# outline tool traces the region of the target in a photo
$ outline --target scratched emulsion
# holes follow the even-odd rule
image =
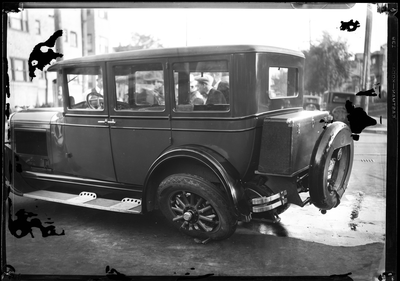
[[[340,30],[344,30],[349,32],[353,32],[354,31],[359,27],[360,27],[360,22],[351,20],[347,22],[341,21],[341,23]]]
[[[130,280],[132,279],[126,276],[126,275],[121,273],[115,269],[110,267],[108,264],[106,267],[106,276],[108,279],[115,280]]]
[[[366,91],[360,91],[355,95],[360,96],[378,96],[377,92],[376,94],[376,89],[374,88],[371,89]],[[378,83],[374,86],[376,86],[379,94],[379,98],[381,98],[380,90],[381,88],[380,83]]]
[[[29,76],[31,77],[31,81],[36,76],[34,72],[37,68],[42,71],[45,66],[50,64],[53,59],[57,59],[59,57],[63,57],[63,54],[55,53],[52,49],[48,49],[46,53],[42,51],[42,47],[46,47],[51,48],[55,46],[57,38],[63,35],[63,30],[58,30],[46,41],[36,45],[30,55],[29,60]]]
[[[23,209],[18,210],[15,215],[18,219],[13,220],[12,215],[12,202],[10,198],[8,198],[9,208],[9,218],[8,227],[11,234],[17,238],[21,238],[29,234],[34,238],[33,231],[33,227],[38,228],[41,232],[43,237],[53,236],[57,236],[66,235],[63,229],[61,233],[57,233],[54,226],[52,225],[45,227],[40,220],[36,218],[28,220],[28,219],[38,215],[30,212],[27,212]],[[44,222],[48,224],[52,224],[54,222]]]
[[[360,134],[364,128],[368,126],[372,126],[377,124],[377,121],[366,113],[363,108],[359,107],[356,108],[352,103],[351,101],[347,100],[345,106],[346,109],[348,113],[348,117],[347,117],[350,123],[350,127],[352,132],[355,134]]]

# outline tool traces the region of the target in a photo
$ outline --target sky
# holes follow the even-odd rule
[[[111,46],[125,45],[129,44],[130,34],[135,32],[146,35],[151,35],[159,39],[161,44],[166,47],[241,44],[249,44],[266,45],[299,50],[307,50],[311,44],[316,44],[321,40],[323,31],[327,31],[335,40],[339,39],[347,42],[351,53],[363,53],[367,12],[367,3],[358,3],[349,9],[229,9],[229,2],[225,2],[227,9],[206,9],[196,8],[174,9],[170,8],[156,9],[143,8],[139,9],[115,9],[109,10],[110,26],[113,30],[111,40]],[[377,4],[371,4],[372,18],[371,52],[378,51],[382,45],[387,42],[387,15],[377,13]],[[360,27],[352,32],[340,30],[341,21],[347,22],[351,20],[360,22]]]

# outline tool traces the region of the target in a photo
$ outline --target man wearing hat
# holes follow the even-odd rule
[[[151,105],[164,105],[165,103],[164,91],[162,75],[158,72],[154,73],[150,72],[145,74],[144,80],[147,85],[147,86],[143,88],[143,90],[141,94],[139,94],[139,100],[145,100],[145,102]]]
[[[210,75],[203,75],[202,77],[198,77],[194,79],[198,82],[198,91],[204,96],[205,100],[205,104],[227,104],[226,100],[224,96],[221,92],[217,90],[212,87],[213,79]]]

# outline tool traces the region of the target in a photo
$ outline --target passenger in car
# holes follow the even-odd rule
[[[200,93],[198,90],[197,83],[197,81],[195,80],[193,75],[190,75],[190,88],[189,103],[193,105],[201,105],[205,103],[205,99]]]
[[[225,81],[220,81],[218,85],[217,90],[223,93],[224,96],[227,103],[229,103],[229,82]]]
[[[208,75],[203,75],[205,76],[195,78],[195,79],[198,83],[198,89],[205,99],[205,104],[227,104],[226,100],[224,96],[221,92],[217,90],[212,87],[213,79],[212,77]]]
[[[164,88],[163,82],[164,82],[162,78],[153,74],[154,73],[148,73],[144,78],[146,85],[138,96],[138,103],[153,105],[164,105],[165,103]]]

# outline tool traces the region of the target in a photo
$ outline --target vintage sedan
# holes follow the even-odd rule
[[[318,96],[308,95],[304,95],[303,98],[303,108],[306,110],[321,110],[322,100],[322,98]]]
[[[48,70],[57,72],[57,83],[63,97],[63,108],[31,109],[14,113],[10,118],[10,136],[5,146],[7,184],[12,192],[20,196],[97,209],[136,214],[142,214],[159,208],[171,224],[192,237],[217,240],[228,238],[235,232],[239,221],[249,221],[255,218],[275,221],[292,204],[303,206],[311,204],[324,212],[338,206],[348,184],[353,162],[353,141],[349,127],[343,122],[331,122],[327,111],[307,111],[302,108],[303,96],[304,56],[301,52],[265,46],[239,45],[235,46],[209,46],[144,50],[107,54],[60,61],[51,66]],[[300,193],[307,195],[303,201]]]
[[[360,101],[361,97],[356,95],[356,93],[350,92],[342,92],[326,91],[323,95],[323,109],[329,112],[333,117],[333,121],[340,121],[345,123],[349,125],[348,117],[348,113],[345,107],[347,100],[351,102],[354,106],[360,106]]]

